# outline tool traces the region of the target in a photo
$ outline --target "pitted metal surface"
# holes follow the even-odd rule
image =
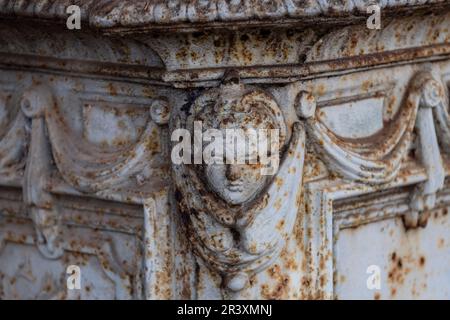
[[[446,1],[375,1],[382,11],[380,29],[367,29],[367,1],[237,1],[0,1],[0,284],[0,299],[362,299],[450,298],[450,250],[449,227],[450,124],[449,101],[450,75],[450,3]],[[211,165],[203,163],[174,163],[173,151],[180,142],[171,138],[174,131],[184,129],[194,136],[185,145],[205,151],[208,144],[195,145],[195,121],[200,121],[215,130],[243,129],[244,135],[253,129],[279,129],[279,166],[270,177],[261,177],[259,163]],[[72,4],[81,6],[81,30],[66,29],[67,7]],[[68,286],[68,270],[79,270],[82,280],[80,289]]]

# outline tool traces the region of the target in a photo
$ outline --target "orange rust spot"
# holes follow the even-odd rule
[[[284,226],[285,222],[285,220],[283,219],[281,220],[280,220],[276,227],[278,230],[282,230]]]
[[[395,288],[391,288],[391,296],[395,296],[397,292],[397,289]]]
[[[326,91],[326,89],[324,85],[325,84],[320,84],[317,89],[317,95],[320,96],[324,95]]]
[[[369,89],[372,85],[371,81],[367,80],[368,81],[364,81],[362,85],[362,88],[364,91],[368,91]]]
[[[150,98],[154,98],[156,94],[154,89],[150,87],[146,87],[142,89],[142,94],[146,97]]]
[[[275,201],[274,206],[277,211],[279,211],[281,209],[282,205],[282,199],[279,198]]]
[[[176,58],[180,60],[185,60],[187,58],[188,54],[188,50],[185,48],[181,48],[176,54]]]
[[[193,51],[191,51],[191,57],[192,61],[195,61],[199,59],[199,56],[197,52]]]
[[[391,260],[394,261],[396,260],[396,252],[393,252],[391,256]]]
[[[426,260],[424,256],[421,256],[419,259],[419,266],[422,267],[425,265]]]
[[[282,178],[278,177],[276,177],[275,181],[276,185],[280,188],[283,184],[283,182],[284,182]]]
[[[115,96],[117,95],[117,90],[113,84],[111,83],[110,83],[107,85],[107,89],[110,95]]]

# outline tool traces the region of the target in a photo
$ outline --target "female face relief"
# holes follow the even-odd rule
[[[207,184],[213,191],[230,204],[235,205],[244,203],[254,198],[265,186],[272,176],[267,175],[263,175],[262,165],[259,159],[257,152],[244,152],[244,164],[231,164],[232,160],[225,156],[222,163],[213,163],[204,166],[204,173]],[[230,154],[230,150],[226,150],[226,153]],[[243,144],[237,148],[245,147]]]
[[[274,138],[278,139],[279,135],[274,135],[273,131],[277,130],[277,122],[263,103],[255,102],[248,105],[245,98],[226,102],[220,106],[220,116],[212,121],[207,122],[222,133],[223,145],[223,153],[215,156],[223,161],[202,165],[203,178],[210,189],[228,203],[232,205],[239,205],[249,201],[256,197],[269,182],[276,170],[270,175],[264,170],[269,164],[261,160],[270,155],[270,150],[278,156],[280,150],[271,150],[271,142]],[[227,135],[235,135],[230,145]],[[260,157],[264,153],[266,157]],[[262,145],[266,146],[261,150]],[[208,125],[203,129],[208,129]]]

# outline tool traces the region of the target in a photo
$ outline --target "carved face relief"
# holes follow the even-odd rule
[[[255,162],[257,155],[252,155],[246,154],[245,156],[246,164],[212,164],[204,165],[203,171],[208,185],[214,192],[227,202],[233,205],[242,204],[254,198],[267,184],[272,176],[266,175],[262,175],[261,170],[261,163],[250,164],[251,162]]]
[[[224,140],[223,155],[214,155],[223,159],[222,163],[203,164],[199,172],[210,190],[216,194],[229,204],[236,205],[245,203],[255,198],[271,180],[272,175],[264,175],[262,168],[268,164],[262,163],[258,151],[258,145],[265,144],[270,156],[270,145],[271,139],[270,130],[279,129],[279,146],[284,143],[285,135],[283,119],[276,103],[268,94],[255,90],[245,90],[239,85],[229,85],[222,88],[219,96],[215,97],[214,105],[196,117],[196,121],[203,121],[203,130],[216,129],[220,131]],[[231,146],[226,144],[226,136],[230,130],[237,129],[232,132],[237,136],[236,144]],[[242,161],[238,163],[231,158],[238,154],[244,155]],[[264,132],[268,135],[259,135],[259,140],[251,139],[255,133],[259,134]],[[203,143],[203,151],[209,144]]]
[[[257,88],[236,83],[229,83],[216,88],[210,89],[198,96],[189,109],[182,108],[172,120],[174,127],[188,130],[194,139],[194,163],[174,163],[172,167],[177,199],[180,211],[183,215],[183,222],[189,231],[189,239],[195,250],[195,254],[206,262],[207,266],[221,274],[227,289],[236,292],[244,289],[249,283],[251,276],[265,269],[277,259],[286,243],[286,235],[291,233],[300,207],[299,197],[301,193],[304,157],[305,133],[303,124],[296,122],[292,125],[290,138],[287,138],[287,126],[280,108],[274,98],[268,93]],[[204,160],[198,163],[195,158],[201,152]],[[205,162],[205,157],[210,156],[214,157]],[[274,167],[273,159],[279,160]],[[281,179],[289,174],[290,179]],[[280,179],[274,179],[274,175],[279,175]]]

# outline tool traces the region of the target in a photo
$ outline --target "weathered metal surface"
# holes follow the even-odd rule
[[[285,154],[281,154],[281,164],[274,175],[261,175],[261,164],[222,164],[198,165],[174,164],[173,168],[176,199],[180,208],[180,213],[185,222],[187,235],[191,241],[196,254],[216,273],[223,277],[225,288],[220,296],[238,298],[298,298],[300,294],[300,279],[295,271],[301,260],[294,231],[297,213],[300,209],[301,203],[303,164],[305,153],[305,131],[303,125],[296,123],[291,126],[291,138],[287,139],[287,129],[280,105],[265,92],[237,84],[226,84],[218,89],[214,89],[197,98],[188,113],[183,110],[173,116],[173,127],[194,130],[194,121],[203,121],[205,128],[217,129],[224,132],[228,129],[235,128],[267,129],[272,128],[280,128],[280,148],[286,148]],[[246,152],[246,159],[255,156]],[[236,146],[245,150],[245,144]]]
[[[159,26],[166,28],[178,25],[178,30],[192,30],[192,26],[198,25],[197,29],[202,29],[205,25],[210,27],[217,26],[221,28],[236,28],[236,26],[257,26],[261,24],[270,25],[297,23],[307,24],[313,22],[319,23],[340,22],[349,22],[366,17],[367,12],[366,7],[372,4],[376,4],[382,9],[390,14],[409,13],[414,10],[435,8],[439,9],[447,4],[445,0],[399,0],[395,1],[377,0],[361,0],[357,1],[349,0],[341,0],[337,1],[325,0],[298,1],[294,0],[277,0],[273,1],[259,0],[194,0],[172,0],[168,1],[146,0],[115,0],[89,1],[47,0],[25,1],[4,0],[0,2],[1,15],[8,17],[19,17],[44,19],[48,21],[63,21],[67,18],[66,11],[67,7],[74,4],[80,6],[82,17],[84,21],[97,28],[112,28],[116,27],[134,30],[144,29],[153,29]]]
[[[408,210],[408,204],[410,188],[397,188],[388,193],[375,193],[374,195],[362,197],[355,204],[355,199],[350,199],[336,204],[336,222],[339,226],[339,234],[336,239],[336,250],[335,297],[339,299],[403,299],[407,298],[418,299],[449,299],[449,288],[441,283],[442,279],[447,279],[449,275],[448,246],[448,208],[445,203],[448,196],[447,185],[437,196],[437,207],[429,212],[430,216],[426,228],[405,230],[400,214]],[[375,265],[379,267],[381,284],[380,290],[370,290],[366,287],[367,271],[368,265]],[[377,219],[369,219],[378,208],[381,216]],[[355,221],[357,211],[359,222]]]
[[[83,30],[66,30],[63,23],[69,1],[0,1],[0,127],[0,298],[109,299],[242,299],[450,298],[450,266],[449,211],[450,139],[449,90],[450,84],[450,25],[448,1],[378,1],[384,13],[380,30],[367,30],[364,21],[366,1],[282,1],[80,1]],[[192,133],[197,119],[213,129],[279,129],[280,165],[271,176],[260,176],[260,163],[211,165],[172,162],[172,130],[186,128]],[[74,289],[67,285],[67,267],[80,267],[82,288]],[[171,32],[157,34],[162,26]],[[380,271],[372,278],[369,270]]]

